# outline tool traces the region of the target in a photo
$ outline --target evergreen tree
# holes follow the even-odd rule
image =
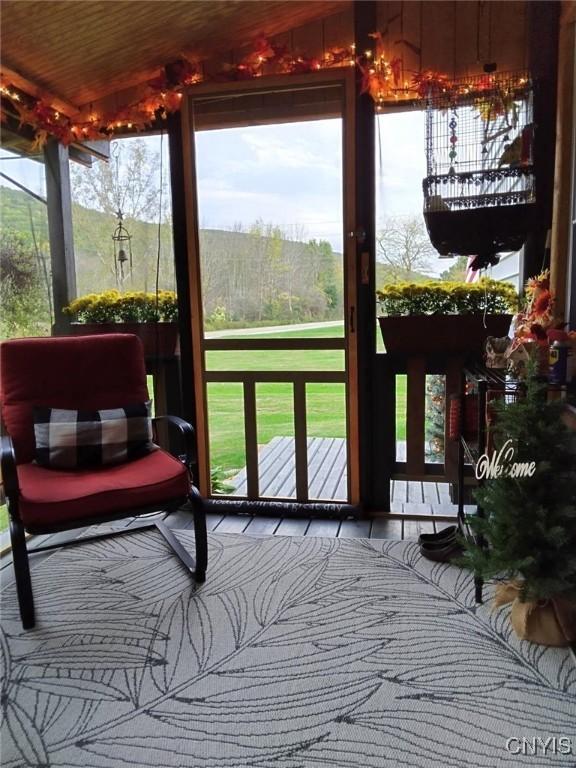
[[[444,458],[445,438],[445,406],[446,402],[445,393],[445,377],[442,375],[429,375],[426,381],[426,425],[427,453],[428,457],[433,461],[438,462],[442,462]]]
[[[487,480],[476,492],[476,499],[483,509],[485,518],[473,517],[470,521],[472,528],[486,540],[486,548],[467,542],[464,562],[485,578],[499,577],[522,580],[521,600],[529,601],[561,596],[576,601],[576,441],[574,435],[562,421],[563,402],[556,400],[548,400],[545,388],[534,376],[529,376],[519,397],[510,403],[504,397],[495,406],[495,450],[500,450],[509,439],[515,454],[504,465],[500,476]],[[535,463],[534,476],[514,477],[509,475],[512,464],[520,462]]]

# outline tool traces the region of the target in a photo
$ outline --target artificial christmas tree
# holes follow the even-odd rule
[[[494,405],[494,444],[496,453],[502,450],[500,466],[475,494],[485,516],[470,518],[470,524],[477,537],[467,542],[463,562],[485,579],[494,578],[514,583],[507,590],[509,599],[514,594],[513,623],[520,636],[539,642],[558,645],[558,636],[563,637],[566,645],[576,640],[576,446],[575,434],[565,425],[562,417],[565,406],[562,401],[548,399],[547,387],[530,374],[514,400],[503,398]],[[536,624],[538,610],[547,610],[546,624],[556,618],[557,625],[548,632],[540,630],[534,636],[529,629]],[[529,467],[533,464],[533,473],[519,473],[518,464]],[[498,599],[504,603],[501,588]]]

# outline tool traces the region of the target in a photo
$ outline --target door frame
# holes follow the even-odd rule
[[[209,83],[192,86],[183,94],[182,115],[182,150],[184,165],[184,192],[186,215],[188,274],[188,287],[190,307],[190,331],[193,355],[193,382],[196,416],[198,477],[197,482],[203,496],[210,497],[210,475],[207,391],[205,376],[205,350],[203,332],[198,205],[195,148],[194,103],[216,96],[251,94],[268,91],[274,92],[312,89],[340,85],[342,97],[342,148],[344,308],[346,391],[348,502],[353,505],[360,505],[360,448],[358,394],[358,339],[357,230],[355,149],[356,111],[356,85],[354,68],[343,67],[301,75],[284,75],[259,78],[245,82]]]

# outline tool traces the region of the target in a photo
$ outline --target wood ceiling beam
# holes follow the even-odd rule
[[[1,66],[0,74],[6,83],[11,85],[29,95],[37,99],[41,99],[57,110],[70,117],[75,116],[79,111],[79,107],[75,105],[63,98],[42,88],[35,83],[21,75],[16,71],[3,65]]]

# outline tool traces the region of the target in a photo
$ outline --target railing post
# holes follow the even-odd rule
[[[255,380],[251,380],[244,380],[243,384],[244,404],[245,434],[246,467],[247,479],[247,495],[249,499],[258,499],[259,495],[258,451],[257,432]]]
[[[464,362],[464,358],[450,358],[447,362],[446,368],[445,385],[445,437],[444,460],[444,473],[451,482],[454,482],[457,476],[458,460],[458,444],[450,438],[449,425],[450,427],[450,396],[461,392],[461,385],[462,373]],[[463,405],[462,407],[460,418],[464,417]]]
[[[377,386],[378,396],[375,400],[375,426],[372,447],[374,465],[373,480],[373,496],[377,507],[389,513],[391,498],[391,478],[395,471],[396,459],[396,372],[390,354],[376,355]]]
[[[306,383],[304,379],[299,378],[294,381],[293,387],[294,399],[295,452],[296,488],[296,496],[298,502],[308,501],[307,431],[306,414]]]
[[[426,360],[422,357],[409,357],[407,361],[407,397],[406,438],[407,443],[406,456],[406,470],[408,474],[420,476],[424,475],[425,471],[424,441],[425,435],[426,380]]]

